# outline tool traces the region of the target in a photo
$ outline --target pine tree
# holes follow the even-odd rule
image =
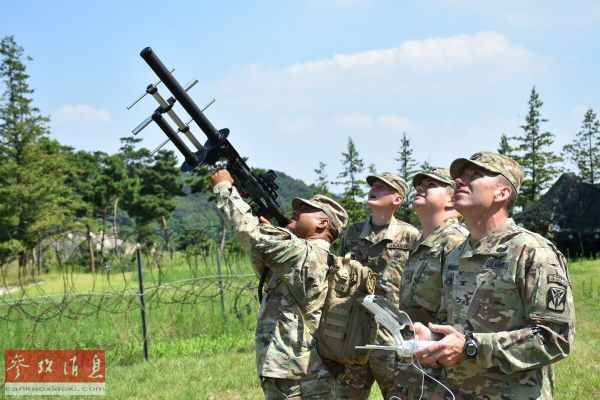
[[[117,155],[121,160],[125,167],[127,172],[126,179],[122,181],[119,187],[120,191],[117,195],[113,197],[113,235],[116,250],[119,235],[118,228],[119,205],[131,216],[137,212],[137,208],[140,202],[139,196],[142,184],[141,174],[153,161],[150,150],[146,148],[137,146],[143,139],[131,136],[120,138],[121,146]],[[138,239],[152,234],[152,230],[145,226],[136,224],[136,228],[138,235]],[[145,232],[141,237],[141,232]],[[115,170],[114,172],[121,172]]]
[[[128,200],[127,204],[131,204],[136,197],[139,190],[139,180],[135,179],[130,179],[128,173],[124,160],[119,154],[109,155],[98,152],[94,154],[100,164],[100,172],[95,178],[94,205],[99,212],[102,223],[102,230],[100,256],[104,257],[104,242],[109,218],[112,212],[113,218],[113,240],[115,243],[114,247],[117,251],[118,235],[118,227],[117,223],[118,215],[118,203],[124,196]]]
[[[411,185],[412,177],[417,171],[416,168],[417,164],[413,154],[413,150],[409,140],[405,132],[403,132],[400,149],[398,152],[398,158],[394,159],[400,164],[397,170],[401,177],[406,181],[409,186]],[[409,191],[405,196],[405,200],[400,208],[396,211],[396,217],[405,221],[410,221],[414,219],[414,213],[410,205],[412,202]]]
[[[515,149],[518,153],[516,158],[524,169],[524,178],[519,199],[520,205],[525,205],[530,202],[537,201],[544,190],[548,188],[560,171],[555,164],[563,160],[561,157],[552,152],[550,148],[554,141],[554,135],[548,131],[541,132],[540,124],[547,122],[547,120],[541,116],[541,109],[543,102],[533,86],[528,104],[529,104],[529,110],[524,125],[520,125],[523,131],[523,135],[514,138],[518,144]]]
[[[511,145],[510,143],[510,139],[506,134],[502,134],[500,140],[499,146],[497,150],[499,154],[511,157],[513,156],[514,149]]]
[[[130,177],[131,179],[139,175],[139,171],[153,161],[149,149],[142,147],[137,149],[137,145],[143,140],[141,138],[137,138],[133,136],[120,137],[121,145],[119,149],[119,154],[125,163]]]
[[[398,172],[403,179],[409,184],[411,178],[413,174],[417,172],[415,168],[417,164],[415,159],[413,155],[413,149],[411,148],[410,141],[407,136],[404,131],[401,141],[401,147],[398,152],[398,156],[395,160],[399,163]]]
[[[327,164],[321,161],[320,160],[318,168],[313,170],[317,176],[317,180],[315,184],[317,192],[323,194],[328,195],[330,194],[328,186],[329,182],[326,171]]]
[[[344,187],[341,203],[345,208],[349,216],[349,223],[354,223],[366,218],[366,212],[364,202],[365,192],[362,187],[365,183],[360,179],[360,175],[364,172],[364,162],[360,157],[355,145],[351,138],[348,138],[347,151],[342,153],[342,164],[344,169],[337,177],[343,180],[336,182]]]
[[[19,259],[20,272],[28,264],[29,256],[36,245],[43,239],[68,228],[72,220],[72,206],[73,195],[64,182],[65,164],[61,154],[49,151],[52,147],[51,143],[43,141],[48,134],[47,117],[41,116],[32,99],[33,90],[29,87],[26,67],[22,60],[24,52],[11,35],[0,40],[0,76],[4,79],[5,88],[0,106],[0,264],[15,257]]]
[[[173,152],[162,150],[152,157],[148,149],[136,146],[141,140],[133,137],[121,138],[122,145],[113,165],[117,167],[112,171],[119,174],[125,173],[125,177],[120,179],[121,185],[111,189],[112,198],[115,205],[115,221],[116,219],[116,205],[119,199],[123,198],[123,207],[135,222],[138,242],[150,243],[155,240],[155,223],[159,224],[164,246],[172,254],[171,237],[171,231],[168,219],[175,208],[175,197],[183,195],[183,182],[178,165],[178,160]]]
[[[419,171],[422,171],[429,170],[433,169],[433,165],[427,160],[424,160],[419,166]]]
[[[581,178],[588,183],[594,184],[599,182],[600,174],[600,122],[595,112],[590,107],[585,114],[581,129],[576,135],[575,141],[571,144],[564,146],[563,151],[564,156],[569,159],[577,165]]]
[[[85,151],[81,151],[73,152],[72,149],[65,150],[67,162],[70,167],[65,182],[72,189],[78,200],[75,210],[75,215],[77,219],[86,229],[86,233],[89,262],[91,272],[96,272],[96,251],[93,236],[97,226],[97,220],[101,215],[100,208],[98,204],[103,188],[99,185],[101,172],[101,157],[107,157],[106,153],[98,152],[92,153]]]
[[[370,163],[367,169],[369,174],[372,175],[377,175],[378,173],[376,166],[374,163]]]
[[[69,153],[69,164],[71,169],[67,175],[66,182],[80,199],[79,206],[76,210],[76,217],[85,228],[88,240],[88,251],[90,260],[90,268],[94,273],[95,269],[96,257],[103,263],[105,254],[104,248],[107,229],[111,214],[113,215],[113,233],[117,231],[114,225],[115,219],[115,204],[118,203],[118,199],[122,199],[136,182],[129,179],[125,163],[119,155],[111,155],[98,151],[92,153],[85,151],[78,151]],[[99,252],[96,256],[95,247],[92,237],[97,230],[101,230]],[[117,236],[112,238],[115,250],[117,249]]]
[[[178,161],[174,153],[170,151],[161,150],[155,155],[153,164],[149,166],[141,168],[140,173],[141,184],[138,196],[136,202],[131,205],[127,212],[136,220],[136,225],[143,226],[149,225],[153,222],[158,222],[161,229],[164,244],[166,249],[172,254],[171,239],[171,231],[169,227],[169,218],[175,207],[175,198],[184,194],[182,190],[183,185],[180,176],[180,171],[178,167]],[[146,232],[145,228],[142,232]]]

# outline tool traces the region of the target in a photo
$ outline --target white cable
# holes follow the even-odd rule
[[[452,397],[452,400],[456,400],[456,398],[452,390],[439,380],[435,378],[422,369],[413,362],[414,363],[411,363],[412,366],[423,374],[422,380],[421,395],[418,400],[421,400],[422,397],[424,392],[424,380],[425,376],[429,377],[431,379],[442,386]]]
[[[440,385],[452,396],[452,400],[456,400],[455,396],[451,389],[439,380],[429,374],[423,369],[421,367],[418,361],[414,359],[414,356],[411,357],[412,360],[410,364],[418,371],[422,373],[421,393],[418,400],[421,400],[424,394],[425,376],[429,377],[431,379]],[[412,320],[408,314],[404,311],[398,310],[401,314],[403,314],[409,322],[412,331],[415,332],[414,328],[414,324]],[[391,400],[395,400],[394,397],[398,400],[402,400],[396,396],[392,396]]]

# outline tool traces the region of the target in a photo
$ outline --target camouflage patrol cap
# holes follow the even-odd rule
[[[518,194],[523,178],[523,171],[520,165],[510,157],[490,152],[479,152],[472,155],[470,159],[460,158],[453,161],[450,168],[451,177],[455,178],[458,177],[467,166],[472,165],[479,167],[490,172],[499,174],[505,177],[513,187],[516,193]]]
[[[348,221],[348,215],[345,209],[338,203],[334,200],[322,194],[317,194],[309,199],[295,198],[292,201],[292,206],[294,209],[300,206],[301,203],[324,212],[330,220],[332,228],[339,234],[346,226]]]
[[[448,169],[439,167],[431,167],[433,168],[420,171],[415,174],[412,179],[412,184],[415,188],[423,179],[427,177],[447,185],[454,187],[455,185],[453,180]]]
[[[387,172],[377,175],[373,175],[367,176],[366,181],[371,187],[376,179],[383,182],[389,186],[401,195],[405,196],[409,189],[408,185],[405,180],[398,175]]]

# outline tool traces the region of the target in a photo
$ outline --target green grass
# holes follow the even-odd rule
[[[574,348],[570,356],[565,360],[557,363],[555,370],[557,376],[556,399],[587,399],[600,398],[600,259],[575,262],[570,265],[570,273],[574,288],[576,312],[576,331]]]
[[[124,399],[212,399],[218,400],[232,399],[259,399],[263,398],[254,367],[254,351],[248,351],[244,352],[229,352],[210,357],[196,357],[184,356],[176,358],[168,358],[158,359],[152,362],[139,364],[131,367],[117,367],[110,372],[107,384],[109,397]]]
[[[150,362],[144,362],[141,355],[140,325],[137,303],[133,302],[129,312],[113,314],[105,312],[77,320],[58,319],[37,323],[24,321],[0,322],[0,349],[13,348],[59,348],[100,347],[106,349],[108,361],[107,398],[121,399],[263,399],[255,369],[253,342],[256,304],[251,293],[246,293],[244,299],[252,306],[241,315],[235,315],[231,296],[226,297],[226,322],[221,318],[219,301],[214,290],[211,297],[194,304],[165,304],[155,299],[148,302],[148,315],[151,333]],[[600,398],[600,261],[580,261],[571,263],[570,270],[574,288],[577,317],[577,331],[574,349],[568,358],[556,364],[556,399],[585,399]],[[163,277],[171,281],[190,274],[182,263],[170,267]],[[44,293],[55,285],[56,277],[45,276],[47,287],[40,285]],[[250,272],[247,263],[233,269],[237,272]],[[382,399],[376,387],[372,392],[371,399]],[[204,269],[204,273],[214,274],[212,267]],[[249,278],[247,282],[255,282],[255,278]]]
[[[1,297],[2,301],[24,297],[59,296],[63,294],[100,293],[127,290],[137,290],[138,286],[137,267],[134,256],[118,258],[113,258],[107,261],[104,266],[98,265],[95,274],[87,272],[82,267],[67,265],[61,269],[54,265],[50,273],[36,275],[36,282],[32,281],[31,276],[27,274],[22,280],[23,291],[17,279],[17,267],[14,263],[2,271],[2,279],[0,283],[6,282],[4,286],[18,290]],[[208,276],[215,276],[217,272],[217,263],[214,256],[186,261],[185,255],[177,252],[172,260],[166,254],[158,263],[156,258],[142,256],[142,263],[144,271],[144,284],[148,286]],[[252,270],[247,257],[232,257],[221,260],[221,271],[222,275],[251,274]]]

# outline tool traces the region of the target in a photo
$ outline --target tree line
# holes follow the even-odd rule
[[[580,128],[575,135],[572,143],[565,145],[560,153],[555,153],[552,148],[555,137],[553,133],[543,129],[542,124],[549,122],[541,113],[543,102],[537,90],[534,86],[531,91],[528,103],[528,111],[524,123],[520,126],[522,133],[516,136],[501,135],[498,152],[515,158],[523,167],[525,175],[518,204],[524,207],[540,198],[541,194],[553,184],[559,174],[569,171],[561,163],[568,160],[576,166],[576,173],[585,183],[597,184],[600,171],[600,122],[596,113],[592,108],[587,108]]]
[[[520,134],[512,136],[501,133],[497,152],[511,157],[520,163],[524,171],[524,179],[516,206],[520,210],[537,201],[540,197],[555,181],[559,174],[570,171],[562,163],[568,160],[576,166],[576,173],[585,183],[598,184],[600,177],[600,121],[596,112],[591,107],[586,111],[581,127],[575,135],[572,143],[565,145],[560,153],[556,153],[552,148],[555,138],[554,133],[543,129],[543,124],[549,121],[542,114],[543,101],[534,85],[530,93],[527,114],[524,122],[520,127]],[[346,149],[341,155],[342,171],[331,181],[326,172],[327,164],[321,161],[314,171],[316,175],[315,185],[321,192],[330,193],[331,186],[342,187],[341,202],[349,212],[350,222],[358,222],[366,217],[367,211],[364,200],[367,188],[365,181],[359,178],[367,171],[371,174],[377,171],[372,163],[367,169],[352,138],[348,138]],[[417,163],[409,136],[404,132],[400,140],[396,161],[396,172],[410,184],[413,175],[420,170],[428,170],[433,167],[427,160]],[[407,222],[416,223],[417,219],[410,207],[411,193],[404,205],[398,210],[397,217]]]
[[[99,151],[78,151],[49,137],[48,119],[33,103],[33,90],[29,85],[23,48],[17,44],[11,35],[0,40],[0,72],[4,85],[0,107],[0,267],[17,258],[20,273],[36,254],[32,251],[42,240],[71,231],[85,231],[88,242],[91,270],[95,269],[95,258],[104,256],[104,235],[109,236],[115,241],[119,240],[118,221],[124,218],[135,227],[135,239],[139,242],[151,242],[159,231],[163,241],[168,249],[171,241],[168,219],[175,208],[175,197],[184,194],[182,190],[184,184],[179,171],[177,158],[173,152],[162,150],[153,154],[147,149],[138,147],[139,138],[127,137],[121,139],[121,147],[115,155]],[[100,251],[95,251],[92,239],[94,233],[102,235]],[[201,179],[188,182],[193,187],[201,185]]]
[[[517,202],[518,209],[524,209],[527,205],[537,201],[540,197],[555,181],[559,174],[570,171],[561,162],[570,161],[577,167],[576,173],[585,183],[598,184],[600,177],[600,122],[595,111],[591,107],[586,111],[581,126],[572,143],[565,145],[559,154],[552,149],[555,137],[553,133],[543,129],[543,124],[549,121],[542,116],[542,100],[534,85],[529,97],[527,114],[519,135],[510,136],[505,133],[501,134],[497,152],[512,157],[520,163],[524,172],[524,179]],[[314,171],[317,176],[315,183],[318,190],[323,193],[331,193],[330,186],[338,186],[342,188],[341,201],[348,212],[351,222],[357,222],[365,218],[368,214],[364,199],[367,189],[365,181],[359,179],[365,172],[365,162],[361,157],[352,138],[348,138],[346,149],[342,154],[341,160],[343,169],[337,176],[337,180],[330,180],[326,172],[327,164],[321,161]],[[396,172],[410,184],[412,176],[420,170],[426,170],[432,167],[428,161],[417,163],[409,137],[404,131],[401,138],[396,160],[397,164]],[[407,222],[416,223],[417,219],[410,208],[411,194],[408,194],[408,199],[398,211],[397,217]],[[375,165],[371,164],[368,169],[368,173],[376,173]]]
[[[98,258],[103,261],[105,240],[100,240],[101,248],[96,250],[92,238],[96,235],[108,236],[115,241],[119,241],[121,226],[139,243],[160,245],[162,249],[173,251],[173,233],[168,224],[176,205],[176,196],[184,196],[184,187],[193,193],[206,189],[208,169],[200,169],[192,175],[184,175],[179,171],[177,157],[172,151],[162,150],[155,153],[139,146],[139,139],[132,137],[121,138],[121,147],[116,154],[94,151],[76,150],[50,138],[49,121],[34,104],[25,62],[30,60],[11,35],[0,40],[0,73],[4,86],[0,106],[0,267],[16,259],[23,269],[35,255],[34,249],[45,239],[75,230],[86,232],[90,267],[94,271]],[[498,151],[516,158],[524,166],[525,176],[520,206],[536,201],[561,172],[560,162],[567,158],[577,166],[577,172],[585,182],[598,183],[600,162],[600,124],[596,113],[590,108],[585,114],[583,122],[572,143],[564,147],[559,155],[551,150],[555,135],[542,128],[547,121],[541,113],[543,103],[535,86],[530,93],[527,115],[518,136],[501,135]],[[351,137],[341,155],[343,169],[332,180],[328,177],[326,164],[322,161],[314,171],[317,175],[314,191],[331,193],[332,187],[340,188],[338,197],[349,212],[352,223],[367,216],[364,200],[367,188],[362,178],[365,172],[377,173],[375,164],[366,165]],[[415,171],[432,168],[428,161],[417,162],[408,134],[404,133],[400,139],[397,155],[397,171],[408,183]],[[407,204],[398,211],[398,218],[415,223],[416,218]],[[221,221],[219,240],[221,249],[225,246],[225,229]],[[194,242],[187,234],[183,234],[183,242]]]

